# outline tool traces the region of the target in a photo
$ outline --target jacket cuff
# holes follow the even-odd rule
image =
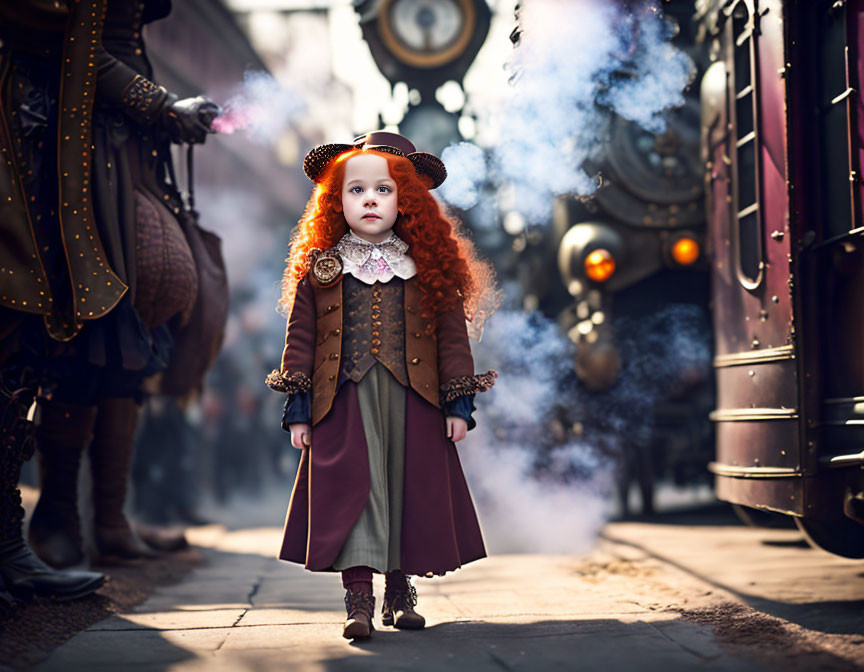
[[[299,392],[309,392],[311,389],[311,381],[307,375],[301,372],[290,373],[273,370],[265,379],[266,385],[275,391],[293,395]]]
[[[474,394],[468,394],[457,398],[451,401],[442,404],[442,409],[445,417],[457,417],[465,420],[469,431],[477,425],[471,414],[476,410],[474,403]]]
[[[460,376],[451,379],[439,388],[439,400],[442,407],[447,403],[454,400],[467,395],[473,396],[477,393],[487,391],[493,387],[496,378],[498,374],[494,370],[490,370],[485,373],[479,374]]]
[[[124,89],[121,100],[126,113],[137,122],[144,124],[151,124],[158,121],[158,117],[166,103],[172,102],[177,99],[163,87],[157,85],[153,82],[138,74]]]
[[[299,392],[289,396],[285,401],[281,425],[283,430],[290,432],[290,425],[296,423],[311,424],[311,396],[309,392]]]

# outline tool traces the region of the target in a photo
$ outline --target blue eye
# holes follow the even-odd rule
[[[355,186],[350,188],[350,192],[353,193],[362,193],[362,188],[358,186]]]
[[[392,190],[388,187],[383,185],[378,187],[379,194],[380,193],[388,193]]]

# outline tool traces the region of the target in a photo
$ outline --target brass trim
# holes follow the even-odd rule
[[[797,409],[775,408],[734,408],[732,409],[718,409],[711,412],[709,417],[712,421],[717,422],[754,421],[761,420],[794,420],[799,418]]]
[[[861,452],[853,454],[838,455],[832,456],[825,456],[820,461],[822,464],[831,468],[837,468],[852,467],[864,465],[864,449]]]
[[[441,67],[458,59],[466,50],[473,36],[477,21],[477,15],[476,10],[471,0],[455,0],[455,3],[463,13],[464,21],[460,32],[452,42],[440,51],[428,52],[417,50],[405,44],[397,37],[392,28],[390,11],[396,0],[384,0],[381,5],[378,16],[378,26],[384,46],[399,60],[403,63],[416,68],[427,69]]]
[[[770,479],[785,478],[796,478],[803,477],[803,473],[793,468],[752,466],[748,467],[710,462],[708,465],[708,470],[717,476],[736,478]]]
[[[736,144],[736,148],[740,148],[752,141],[756,140],[756,132],[755,130],[748,133],[744,136],[737,140]],[[758,204],[755,203],[752,205],[757,207],[752,209],[754,211],[758,208]],[[745,207],[745,212],[747,209]]]
[[[854,405],[860,403],[864,403],[864,396],[856,396],[854,397],[829,398],[823,399],[823,404],[828,405]]]
[[[795,349],[793,345],[786,345],[777,347],[748,352],[735,353],[724,355],[719,355],[714,358],[713,365],[716,368],[720,368],[753,364],[758,364],[776,361],[791,360],[795,359]]]
[[[845,101],[851,94],[855,93],[855,89],[849,86],[845,91],[834,98],[830,103],[832,106],[839,103]]]

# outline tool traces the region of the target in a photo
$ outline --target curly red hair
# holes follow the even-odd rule
[[[417,267],[417,284],[422,294],[421,313],[432,328],[436,312],[455,306],[462,299],[466,315],[473,316],[481,304],[481,297],[488,297],[486,303],[492,304],[497,293],[494,271],[490,264],[479,260],[472,242],[459,231],[461,227],[458,221],[446,215],[430,192],[431,182],[426,176],[417,173],[412,163],[404,157],[368,149],[354,149],[341,154],[326,168],[309,201],[292,243],[282,282],[282,294],[279,304],[280,311],[290,315],[298,284],[308,271],[307,254],[314,248],[325,250],[334,246],[349,230],[342,211],[341,192],[347,159],[364,152],[373,152],[387,160],[391,177],[396,183],[399,215],[393,231],[410,246],[409,253]]]

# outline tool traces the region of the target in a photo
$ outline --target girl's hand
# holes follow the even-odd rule
[[[467,423],[464,419],[457,417],[446,417],[446,423],[447,437],[451,439],[454,443],[462,440],[465,438],[467,431]]]
[[[305,447],[311,447],[311,429],[309,424],[301,423],[293,423],[289,425],[291,436],[291,440],[292,446],[301,451]]]

